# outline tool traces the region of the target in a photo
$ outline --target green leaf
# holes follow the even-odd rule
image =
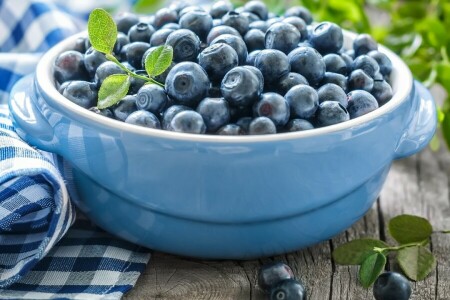
[[[386,256],[378,252],[366,257],[366,258],[361,265],[359,272],[359,279],[363,287],[367,288],[371,286],[376,280],[380,274],[384,269],[386,262]]]
[[[168,45],[161,45],[154,50],[146,57],[145,64],[145,68],[149,76],[153,77],[157,76],[161,74],[171,65],[173,57],[173,48]]]
[[[117,103],[127,95],[130,85],[130,76],[123,74],[115,74],[107,77],[103,82],[99,90],[97,107],[100,109],[103,109],[111,106]]]
[[[405,248],[398,251],[397,260],[401,268],[406,276],[411,279],[415,281],[422,280],[428,275],[432,272],[436,265],[436,260],[433,254],[426,248],[422,246],[414,246]]]
[[[97,8],[92,11],[89,17],[88,24],[88,31],[89,39],[94,49],[105,54],[108,54],[112,53],[117,37],[117,27],[114,21],[106,10]]]
[[[382,241],[373,239],[358,239],[349,242],[338,247],[333,251],[332,255],[334,260],[337,264],[346,265],[357,265],[361,264],[364,260],[374,252],[373,250],[375,247],[382,248],[388,247],[388,245]]]
[[[388,225],[390,235],[398,242],[401,244],[416,243],[421,242],[427,239],[431,236],[433,230],[431,225],[428,220],[421,217],[410,215],[400,215],[391,219]]]

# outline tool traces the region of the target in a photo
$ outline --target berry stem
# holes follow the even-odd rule
[[[111,61],[115,63],[130,76],[136,78],[141,79],[148,82],[159,85],[159,86],[163,87],[165,86],[161,83],[153,79],[153,78],[140,75],[133,72],[127,68],[121,63],[117,60],[117,58],[110,54],[106,54],[106,58]]]
[[[420,246],[424,246],[428,244],[428,239],[418,243],[410,243],[397,246],[387,247],[384,248],[380,247],[375,247],[372,249],[376,252],[378,252],[384,254],[384,252],[393,251],[398,251],[405,248]]]

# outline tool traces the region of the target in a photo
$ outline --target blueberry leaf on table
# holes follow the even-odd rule
[[[157,76],[161,74],[171,65],[173,57],[173,48],[168,45],[163,45],[158,47],[154,50],[146,57],[145,64],[145,69],[149,76],[152,77]]]
[[[335,262],[342,265],[359,265],[369,256],[374,253],[373,249],[376,247],[383,248],[388,247],[388,245],[382,241],[373,239],[358,239],[349,242],[338,247],[334,250],[332,255]]]
[[[359,279],[363,287],[368,288],[373,284],[384,269],[386,262],[386,257],[383,253],[375,252],[364,259],[361,265],[359,272]]]
[[[402,270],[407,277],[415,281],[422,280],[428,275],[429,275],[436,266],[436,260],[433,254],[426,248],[422,246],[415,246],[413,247],[409,247],[399,250],[397,260]]]
[[[425,241],[431,236],[433,229],[429,221],[423,218],[417,216],[409,215],[400,215],[390,220],[388,226],[390,235],[398,242],[401,244],[415,243],[419,243]]]
[[[94,49],[105,54],[109,54],[112,53],[117,37],[117,27],[114,21],[106,10],[97,8],[92,11],[89,17],[88,24],[88,31],[89,39]]]
[[[97,106],[100,110],[111,106],[115,104],[125,97],[129,91],[130,83],[130,76],[123,74],[115,74],[107,77],[102,84],[99,91],[98,98],[98,102]]]

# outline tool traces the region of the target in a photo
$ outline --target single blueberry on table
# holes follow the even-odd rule
[[[355,53],[355,57],[366,54],[374,50],[378,50],[378,45],[376,41],[368,34],[360,34],[354,39],[353,44],[353,49]]]
[[[262,20],[267,20],[268,16],[268,11],[267,6],[261,1],[254,0],[247,2],[244,6],[244,11],[250,12],[256,15]]]
[[[117,30],[122,33],[127,34],[130,28],[136,24],[139,23],[139,18],[137,15],[130,13],[121,13],[115,17],[115,22],[117,26]]]
[[[230,11],[222,17],[222,24],[225,25],[235,28],[243,37],[248,30],[249,28],[249,21],[246,17],[235,11]]]
[[[329,72],[338,73],[343,75],[347,75],[347,65],[343,58],[340,55],[332,53],[333,54],[328,54],[323,57],[326,67],[326,71]]]
[[[89,107],[89,111],[93,112],[99,115],[114,119],[114,116],[112,112],[109,108],[102,109],[98,109],[98,107],[94,106],[90,108]]]
[[[376,99],[379,105],[380,106],[381,106],[387,103],[393,96],[393,92],[391,87],[386,81],[382,80],[383,81],[374,81],[374,84],[371,93]]]
[[[347,108],[351,119],[353,119],[366,114],[375,110],[379,107],[377,100],[371,94],[366,91],[362,90],[354,90],[348,94],[348,106]]]
[[[289,120],[290,116],[290,107],[288,101],[282,96],[276,93],[270,92],[262,94],[262,95],[259,101],[254,104],[254,110],[255,116],[260,117],[267,117],[272,120],[275,125],[279,127],[286,125]]]
[[[280,78],[279,82],[275,84],[275,88],[279,94],[283,95],[283,96],[293,87],[300,84],[307,85],[308,85],[308,82],[305,77],[299,74],[294,72],[291,72]]]
[[[295,279],[288,279],[281,282],[270,291],[270,300],[302,300],[306,299],[306,292],[304,286]]]
[[[285,17],[289,17],[294,16],[299,17],[305,21],[307,25],[311,24],[313,20],[312,14],[311,13],[307,8],[299,6],[295,6],[293,7],[292,7],[287,10],[286,11],[284,15]]]
[[[316,86],[323,78],[326,70],[326,66],[324,61],[322,57],[318,51],[313,48],[307,47],[299,47],[290,52],[288,56],[289,62],[291,67],[291,71],[298,73],[304,76],[308,81],[311,86]]]
[[[322,127],[327,126],[344,122],[349,120],[350,118],[349,114],[345,107],[340,104],[339,102],[335,101],[325,101],[320,104],[316,115],[317,126]]]
[[[168,100],[167,95],[164,89],[158,85],[154,84],[146,84],[140,88],[136,96],[136,104],[137,108],[141,110],[145,110],[153,113],[154,114],[159,115],[162,111],[166,104]]]
[[[53,67],[55,79],[60,83],[67,81],[76,80],[84,80],[88,79],[87,71],[85,67],[83,54],[79,52],[74,50],[69,50],[71,51],[66,51],[60,54],[56,59]]]
[[[204,98],[199,104],[196,110],[202,117],[206,126],[208,132],[215,132],[221,127],[229,123],[230,119],[230,112],[228,102],[221,98]]]
[[[289,266],[281,262],[274,262],[272,263],[266,264],[261,267],[258,273],[258,284],[261,289],[267,293],[279,283],[285,280],[294,279],[294,274]]]
[[[228,135],[226,136],[235,135],[245,135],[245,131],[238,125],[234,124],[227,124],[219,129],[216,133],[219,135]]]
[[[107,60],[104,54],[95,50],[95,49],[91,47],[86,52],[84,56],[84,62],[85,68],[91,77],[94,77],[96,71],[99,66],[103,63],[107,61]]]
[[[163,28],[158,30],[151,36],[150,41],[150,45],[153,47],[163,45],[165,44],[168,37],[171,33],[175,31],[176,30],[172,29]]]
[[[378,73],[380,70],[380,68],[376,60],[371,57],[367,55],[361,55],[354,59],[352,66],[354,71],[359,69],[363,70],[366,74],[373,78],[377,72]]]
[[[321,103],[325,101],[337,101],[343,106],[347,108],[348,104],[347,95],[343,89],[339,86],[338,85],[329,83],[324,85],[320,87],[318,91],[319,103]]]
[[[228,12],[233,10],[233,5],[228,1],[217,1],[212,5],[210,10],[209,12],[211,16],[215,19],[218,19],[223,17]]]
[[[236,52],[238,55],[239,65],[241,65],[245,64],[248,53],[247,47],[243,39],[240,37],[230,34],[222,34],[214,39],[210,44],[211,45],[218,43],[223,43],[227,44],[233,48]]]
[[[297,47],[297,46],[300,41],[300,33],[295,26],[288,23],[282,22],[277,22],[269,27],[266,32],[265,37],[265,47],[268,49],[276,49],[281,51],[287,54]]]
[[[220,82],[228,71],[237,66],[238,66],[238,56],[235,50],[230,46],[226,44],[222,43],[217,43],[210,46],[205,49],[199,54],[198,61],[199,65],[207,72],[211,81],[216,82]]]
[[[150,48],[150,44],[149,43],[139,42],[134,42],[127,45],[126,46],[126,53],[125,53],[128,63],[137,69],[143,69],[142,60],[144,53]]]
[[[178,23],[178,15],[176,11],[169,8],[162,8],[156,12],[154,21],[153,22],[153,26],[154,26],[159,29],[160,28],[164,25],[170,23]]]
[[[260,70],[263,75],[265,82],[269,84],[278,81],[282,77],[290,72],[291,68],[289,63],[288,58],[284,53],[278,50],[272,49],[264,49],[257,55],[254,66]]]
[[[349,90],[364,90],[370,92],[373,88],[374,84],[374,80],[362,70],[358,69],[354,71],[353,71],[348,78],[348,86]]]
[[[166,41],[166,45],[172,46],[173,50],[173,61],[176,62],[191,61],[195,61],[200,51],[200,46],[201,42],[197,35],[190,30],[186,29],[180,29],[173,32],[167,37]]]
[[[370,51],[367,55],[375,60],[378,64],[380,69],[380,73],[385,76],[390,74],[392,70],[392,63],[388,57],[383,53],[376,50],[372,50],[374,51]]]
[[[291,116],[295,118],[308,119],[313,117],[317,110],[319,106],[319,99],[317,91],[313,88],[307,85],[301,84],[293,87],[286,93],[285,98],[289,105],[291,112]]]
[[[253,119],[249,126],[248,134],[253,135],[276,134],[274,133],[278,132],[276,131],[276,127],[272,120],[266,117],[256,117],[258,118]]]
[[[209,45],[214,39],[223,34],[229,34],[234,35],[238,37],[241,37],[240,33],[235,29],[229,26],[223,25],[218,25],[220,26],[213,27],[209,32],[207,36],[206,41]]]
[[[136,42],[142,42],[149,43],[151,37],[155,30],[152,26],[146,23],[141,22],[131,27],[128,33],[128,38],[131,43]]]
[[[326,85],[324,84],[332,83],[337,85],[343,89],[345,91],[347,91],[348,87],[347,82],[347,77],[341,74],[330,72],[326,72],[321,82],[321,85]]]
[[[132,113],[125,119],[125,123],[136,125],[143,127],[158,129],[162,128],[161,127],[159,119],[152,113],[148,111],[143,110],[139,110]]]
[[[310,43],[322,54],[332,53],[336,53],[342,48],[344,40],[342,30],[339,26],[333,23],[329,22],[322,22],[317,25],[313,30],[309,38]]]
[[[283,22],[288,23],[296,27],[297,29],[300,33],[300,39],[301,41],[305,40],[308,36],[308,34],[307,25],[305,21],[299,17],[293,16],[282,19],[284,20],[283,21]]]
[[[373,293],[376,300],[406,300],[410,299],[411,292],[411,286],[408,280],[402,275],[398,273],[394,272],[385,272],[378,277],[374,284],[373,289]]]
[[[185,111],[192,110],[192,108],[182,105],[173,105],[169,107],[163,112],[162,121],[162,129],[167,130],[171,129],[170,128],[170,124],[174,116],[180,112]]]
[[[244,35],[244,40],[247,46],[249,52],[257,50],[261,50],[264,49],[265,45],[265,35],[261,30],[255,29],[251,29]]]
[[[198,64],[191,62],[184,62],[175,65],[170,71],[166,79],[166,90],[168,95],[179,104],[190,106],[197,106],[200,101],[206,96],[211,84],[205,70]]]
[[[98,87],[99,89],[103,82],[108,76],[116,74],[126,74],[126,72],[115,63],[110,61],[106,61],[99,66],[96,71],[94,81]]]
[[[199,113],[192,111],[186,110],[178,113],[173,117],[170,123],[169,130],[177,132],[191,133],[198,134],[202,134],[206,132],[206,127],[204,121]]]
[[[206,41],[206,37],[213,26],[213,20],[211,16],[207,12],[193,11],[183,15],[180,19],[179,22],[180,27],[183,28],[188,29],[195,33],[200,39]]]
[[[314,127],[309,121],[302,119],[292,119],[286,126],[286,130],[289,132],[303,131],[308,130],[314,129]]]
[[[258,77],[253,71],[248,68],[242,67],[235,67],[228,72],[224,77],[221,84],[221,91],[223,96],[231,105],[236,106],[248,106],[252,105],[256,101],[257,101],[263,90],[260,81]]]
[[[265,33],[269,26],[268,25],[266,21],[258,20],[260,21],[255,21],[250,23],[249,26],[249,30],[253,29],[257,29],[263,31],[261,32]]]
[[[65,97],[74,103],[84,108],[88,109],[96,104],[97,100],[97,92],[92,83],[85,81],[71,81],[64,90],[63,95]]]
[[[114,115],[117,120],[125,121],[128,116],[132,113],[136,111],[137,111],[136,100],[137,100],[135,95],[127,95],[117,104],[113,107],[113,111]]]

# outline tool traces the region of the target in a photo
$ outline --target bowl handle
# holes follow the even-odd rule
[[[31,74],[22,78],[16,83],[11,91],[9,102],[9,107],[13,124],[18,135],[29,144],[43,150],[51,152],[55,152],[56,148],[57,140],[54,134],[54,130],[37,106],[37,97],[36,90],[34,86],[34,80],[35,74]]]
[[[414,83],[415,93],[412,104],[413,114],[412,118],[400,140],[395,151],[395,159],[407,157],[419,152],[428,144],[434,135],[437,124],[437,119],[436,106],[433,98],[430,92],[420,82],[416,81]]]

